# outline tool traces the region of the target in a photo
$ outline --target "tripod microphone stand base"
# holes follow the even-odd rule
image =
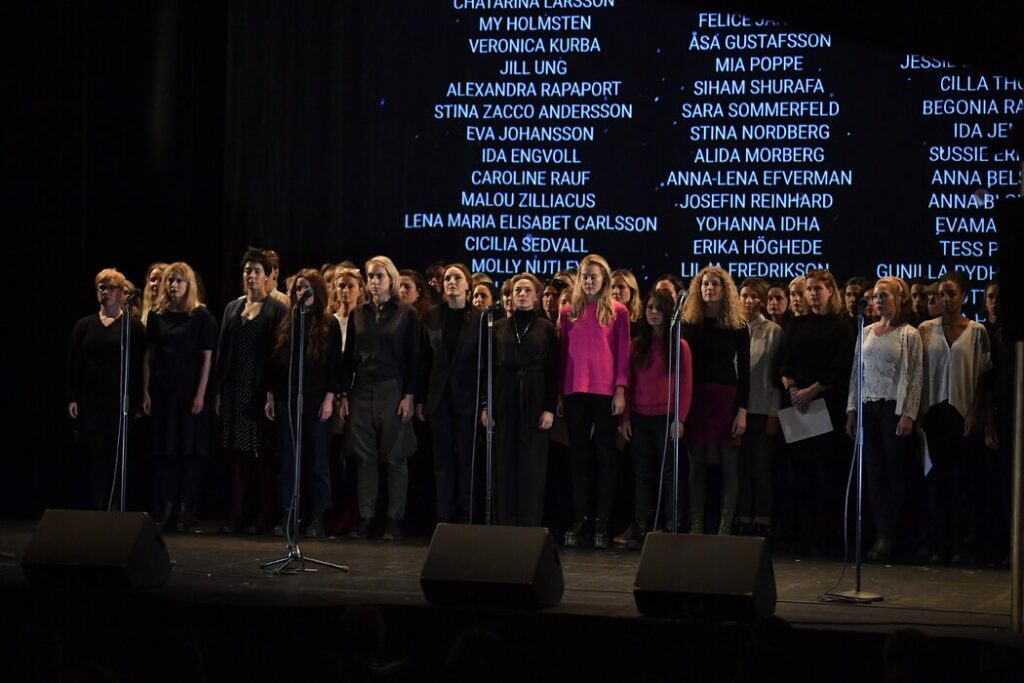
[[[885,600],[882,595],[864,591],[850,590],[840,592],[823,594],[819,599],[820,602],[851,604],[868,604]]]
[[[298,544],[288,544],[287,549],[287,554],[283,557],[265,563],[259,566],[263,570],[268,570],[277,566],[273,571],[273,575],[291,574],[309,572],[316,572],[317,568],[306,568],[307,563],[339,570],[345,572],[349,572],[349,567],[308,557],[304,557]],[[292,567],[293,564],[298,566]]]

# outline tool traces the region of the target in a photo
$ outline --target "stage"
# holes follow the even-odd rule
[[[32,535],[32,521],[0,524],[0,550],[15,557],[0,560],[5,630],[13,623],[44,630],[50,627],[98,638],[140,621],[155,640],[184,637],[175,624],[185,624],[189,648],[202,650],[207,671],[229,674],[243,652],[262,662],[255,676],[277,670],[268,652],[278,643],[295,643],[301,656],[311,642],[324,651],[340,648],[336,631],[343,606],[377,605],[388,629],[387,659],[400,670],[401,680],[419,680],[413,671],[434,672],[443,664],[446,645],[465,628],[484,627],[500,634],[512,650],[532,653],[524,665],[533,677],[560,679],[606,674],[621,680],[659,680],[687,669],[704,671],[705,680],[730,680],[755,630],[747,625],[695,624],[639,616],[631,591],[640,553],[627,551],[560,550],[566,592],[559,606],[538,612],[436,608],[425,602],[418,582],[429,539],[413,538],[396,543],[374,540],[327,539],[301,542],[305,555],[350,566],[348,574],[329,569],[303,575],[273,576],[260,571],[260,564],[283,554],[283,538],[218,535],[212,522],[200,533],[165,536],[173,566],[168,584],[160,590],[121,594],[79,592],[73,595],[29,587],[17,561]],[[778,597],[776,614],[794,627],[789,637],[802,674],[854,681],[881,672],[881,646],[888,633],[912,626],[931,636],[947,673],[1020,668],[1024,660],[1024,638],[1010,631],[1008,570],[903,564],[865,564],[862,589],[882,594],[885,601],[865,607],[818,603],[818,596],[834,583],[843,567],[840,561],[777,556],[773,559]],[[839,590],[853,588],[853,567],[849,568]],[[121,635],[133,641],[133,628]]]

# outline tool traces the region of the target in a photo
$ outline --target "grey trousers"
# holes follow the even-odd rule
[[[359,460],[357,479],[357,494],[360,518],[367,519],[375,518],[378,496],[381,461],[387,465],[388,518],[398,520],[404,519],[408,485],[408,471],[407,458],[415,452],[417,444],[411,421],[404,424],[396,413],[402,397],[398,380],[388,380],[379,383],[356,387],[349,395],[349,417],[351,454]]]

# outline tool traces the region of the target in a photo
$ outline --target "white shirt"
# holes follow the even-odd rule
[[[921,400],[923,380],[922,341],[918,332],[908,323],[885,334],[877,334],[878,322],[864,328],[863,357],[864,361],[864,380],[862,402],[881,401],[896,401],[895,414],[916,420]],[[857,375],[860,365],[860,345],[854,350],[854,362],[851,373],[847,410],[856,410]]]
[[[991,369],[991,354],[989,337],[983,325],[969,319],[967,327],[951,346],[947,343],[940,318],[922,322],[918,329],[922,340],[924,355],[924,383],[925,409],[947,400],[965,418],[974,399],[980,376]]]
[[[748,412],[753,414],[775,416],[781,405],[781,391],[775,382],[775,373],[776,359],[782,337],[782,327],[761,315],[747,324],[750,338],[750,391],[748,401]]]
[[[343,317],[337,312],[333,314],[338,321],[340,325],[341,337],[341,345],[340,347],[343,353],[344,351],[346,342],[347,332],[347,326],[348,316]]]

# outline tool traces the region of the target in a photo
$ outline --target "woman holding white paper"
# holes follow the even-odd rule
[[[869,560],[888,560],[892,553],[893,542],[898,536],[904,488],[904,474],[921,397],[922,383],[922,345],[920,335],[909,322],[913,313],[909,286],[901,279],[886,276],[877,282],[874,289],[875,307],[881,319],[864,328],[863,338],[855,350],[847,406],[847,434],[856,440],[856,411],[861,408],[864,445],[863,454],[870,508],[876,527],[875,541],[867,556]],[[863,395],[857,404],[857,375],[862,361],[864,369]]]
[[[829,515],[830,503],[839,499],[846,455],[851,452],[849,444],[841,435],[845,422],[847,387],[853,348],[853,339],[850,328],[840,317],[841,303],[838,287],[832,274],[826,270],[811,270],[805,276],[806,314],[793,319],[785,330],[779,353],[779,365],[785,403],[806,414],[814,401],[823,400],[831,420],[833,431],[792,443],[790,448],[794,467],[797,527],[801,548],[815,554],[823,552],[826,546],[826,521],[839,518],[839,504],[834,505],[835,514]]]

